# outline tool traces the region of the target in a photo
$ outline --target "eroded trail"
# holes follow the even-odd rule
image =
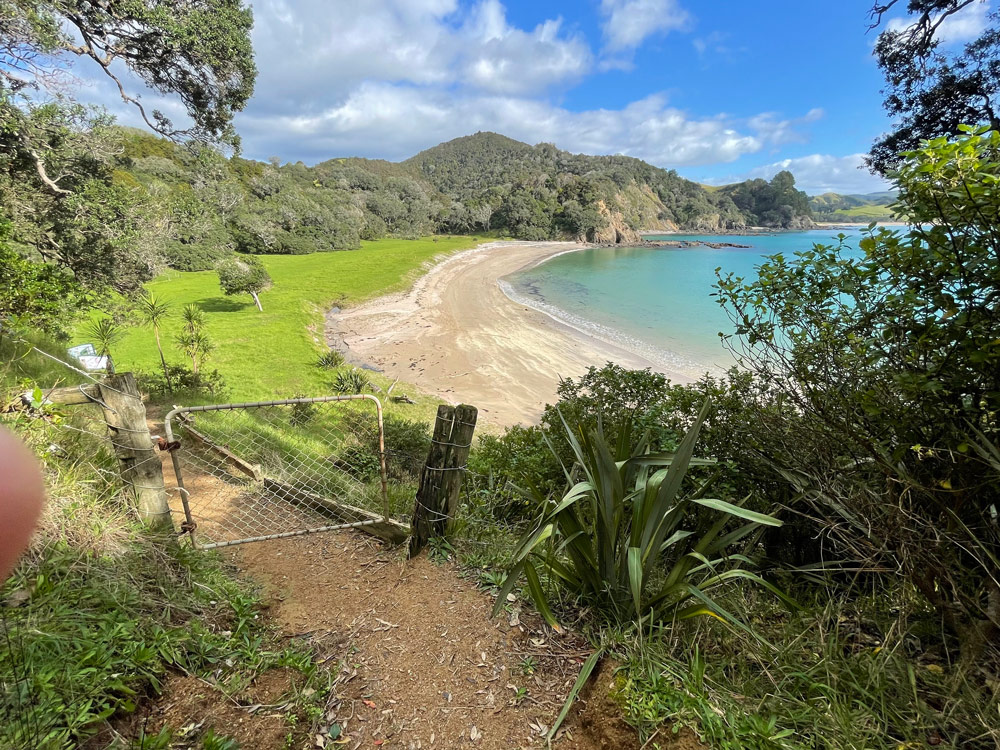
[[[372,747],[376,743],[405,748],[454,748],[472,745],[489,750],[539,746],[577,676],[588,651],[580,638],[552,634],[513,604],[510,612],[492,620],[490,597],[458,577],[452,565],[437,565],[424,556],[408,562],[402,552],[356,532],[336,532],[250,545],[234,553],[236,563],[265,586],[274,617],[289,636],[310,638],[324,658],[345,663],[336,688],[339,703],[334,716],[351,740],[347,747]],[[599,747],[570,726],[561,744],[565,747]]]
[[[343,747],[461,748],[472,747],[494,750],[545,746],[546,736],[590,652],[586,641],[577,635],[553,633],[523,602],[512,601],[498,618],[490,617],[494,598],[463,578],[453,563],[437,564],[424,555],[409,561],[405,548],[390,546],[360,532],[347,530],[245,544],[222,551],[244,575],[262,586],[271,616],[285,637],[308,640],[326,667],[336,673],[335,696],[320,724],[341,726]],[[591,749],[607,746],[605,724],[622,723],[620,717],[593,719],[576,711],[557,737],[556,747]],[[217,499],[217,514],[202,506],[209,516],[225,516],[234,500],[231,489],[214,476],[189,472],[184,475],[189,490]],[[205,697],[188,695],[197,682],[174,680],[160,708],[165,715],[189,716]],[[281,722],[274,726],[262,720],[240,730],[239,739],[244,750],[272,748]],[[173,470],[163,453],[166,486],[174,488]],[[233,706],[223,704],[219,718],[234,715]]]

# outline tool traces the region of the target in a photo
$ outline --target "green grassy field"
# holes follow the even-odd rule
[[[332,304],[352,305],[383,294],[405,289],[434,257],[476,246],[482,238],[465,236],[365,242],[360,250],[293,256],[260,256],[275,285],[260,297],[265,311],[259,313],[249,296],[224,297],[214,272],[168,272],[146,285],[152,293],[172,306],[173,314],[160,331],[168,362],[189,364],[173,342],[181,327],[181,310],[185,304],[196,304],[206,315],[206,330],[215,347],[203,369],[218,369],[227,382],[232,400],[251,400],[307,394],[314,395],[329,393],[330,372],[314,367],[318,355],[326,349],[323,339],[323,314]],[[158,370],[159,362],[151,327],[132,327],[112,351],[118,370]],[[88,342],[83,325],[78,328],[73,343]]]

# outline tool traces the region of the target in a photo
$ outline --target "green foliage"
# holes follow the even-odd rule
[[[972,4],[961,0],[910,0],[905,5],[905,15],[897,16],[877,38],[873,53],[886,79],[883,104],[892,123],[891,129],[874,143],[868,162],[875,171],[886,175],[899,166],[907,151],[921,148],[923,139],[958,135],[961,123],[967,123],[1000,129],[1000,115],[996,103],[1000,85],[1000,67],[997,62],[1000,51],[1000,30],[995,13],[984,13],[983,23],[958,44],[945,31],[960,20],[955,15]],[[874,26],[879,26],[895,3],[877,3],[873,10]]]
[[[169,396],[173,399],[185,403],[193,398],[199,400],[207,397],[214,402],[224,401],[230,392],[225,380],[218,370],[207,371],[203,370],[196,372],[182,364],[168,364],[166,374],[162,371],[147,372],[139,370],[135,372],[141,391],[155,397]]]
[[[431,435],[430,426],[427,422],[403,418],[392,414],[385,414],[383,421],[387,469],[390,479],[399,480],[416,479],[425,463],[430,446]],[[373,442],[377,444],[377,437],[373,437]],[[372,445],[377,450],[378,445]]]
[[[540,524],[523,538],[514,553],[511,569],[496,604],[498,609],[521,575],[525,577],[529,592],[544,618],[552,625],[556,624],[539,581],[538,566],[568,594],[582,599],[613,619],[640,621],[682,620],[708,613],[745,628],[708,596],[710,591],[730,581],[748,581],[774,588],[741,566],[750,560],[730,552],[731,547],[764,525],[779,526],[781,521],[720,500],[705,498],[706,484],[692,491],[684,486],[689,466],[710,463],[692,458],[698,433],[709,409],[707,403],[674,454],[650,454],[643,440],[633,450],[628,430],[614,448],[608,443],[600,427],[589,435],[566,429],[582,478],[560,499],[545,500]],[[714,516],[708,529],[691,528],[695,509],[709,509]],[[734,517],[748,522],[727,534],[721,533]]]
[[[332,389],[334,393],[346,395],[356,394],[360,394],[369,388],[370,382],[369,376],[363,371],[353,367],[351,370],[338,372],[334,378],[332,385]]]
[[[339,350],[331,349],[320,354],[316,361],[316,366],[321,369],[337,369],[345,363],[345,357]]]
[[[6,66],[15,72],[0,77],[0,212],[12,221],[11,248],[32,263],[44,262],[66,269],[80,286],[92,291],[133,292],[153,276],[160,262],[158,208],[135,177],[117,168],[123,132],[111,127],[110,118],[77,104],[65,95],[66,57],[92,58],[121,89],[122,96],[154,130],[172,137],[239,143],[231,126],[232,114],[243,108],[252,91],[255,74],[250,43],[251,13],[237,0],[199,0],[193,3],[153,2],[110,6],[83,2],[54,3],[43,0],[26,0],[0,4],[0,46],[8,52]],[[179,132],[160,111],[147,111],[119,76],[125,68],[159,94],[179,100],[194,126]],[[59,278],[20,265],[20,275],[36,286],[41,302]],[[162,153],[166,150],[151,146],[149,138],[131,153]]]
[[[85,335],[91,339],[99,356],[107,357],[109,371],[113,371],[113,364],[112,351],[124,335],[124,328],[110,317],[102,317],[89,323],[84,330]]]
[[[861,595],[857,590],[847,601],[833,601],[821,595],[808,607],[792,615],[747,592],[731,591],[725,603],[731,610],[752,612],[756,628],[773,646],[767,647],[752,638],[736,637],[719,623],[702,619],[682,625],[667,638],[649,638],[635,647],[625,635],[618,638],[623,667],[616,677],[616,698],[628,719],[646,739],[658,730],[660,738],[684,725],[693,728],[708,746],[722,750],[837,750],[845,748],[888,750],[911,747],[991,748],[1000,737],[995,717],[999,697],[970,669],[940,663],[929,637],[939,626],[931,613],[910,610],[910,595],[902,588],[880,587],[876,594]]]
[[[188,304],[183,309],[182,315],[184,323],[182,328],[175,338],[175,343],[192,362],[191,372],[194,376],[198,375],[200,367],[208,356],[215,348],[205,329],[205,317],[202,311],[194,305]]]
[[[1000,387],[1000,309],[995,303],[1000,277],[995,227],[1000,217],[1000,133],[968,130],[959,138],[930,140],[919,151],[907,153],[893,179],[900,192],[896,209],[916,223],[904,232],[873,229],[861,243],[862,257],[838,247],[816,246],[790,259],[776,255],[761,266],[756,281],[724,276],[719,283],[720,300],[735,321],[741,363],[795,409],[804,440],[788,442],[772,460],[781,474],[829,525],[845,557],[905,570],[913,584],[939,608],[948,626],[973,653],[985,641],[997,641],[995,581],[1000,580],[1000,537],[995,520],[1000,501],[995,475],[971,447],[974,430],[996,443]],[[788,431],[788,420],[779,420],[778,432]]]
[[[42,0],[29,0],[4,4],[5,25],[0,42],[11,51],[18,77],[3,80],[3,90],[37,89],[48,86],[59,59],[70,54],[99,61],[105,73],[118,83],[115,72],[118,62],[154,91],[178,98],[195,124],[188,131],[178,132],[160,111],[147,112],[136,98],[123,91],[124,100],[135,106],[148,125],[163,134],[237,142],[231,123],[234,113],[242,109],[251,95],[256,74],[250,38],[252,15],[238,0],[204,0],[182,5],[158,0],[113,8],[81,2],[55,3]]]
[[[240,294],[251,294],[259,310],[263,311],[258,295],[272,286],[272,280],[266,269],[258,259],[253,257],[246,257],[240,258],[233,257],[220,262],[216,268],[221,289],[228,296]]]
[[[6,242],[6,234],[10,223],[0,221],[0,324],[4,327],[30,327],[37,331],[52,335],[65,335],[65,327],[73,309],[81,300],[80,290],[69,275],[54,266],[30,262],[9,247]]]
[[[150,293],[146,292],[138,300],[138,313],[143,322],[151,326],[153,330],[157,349],[160,357],[161,365],[164,374],[164,378],[169,388],[170,384],[170,376],[160,339],[160,326],[172,315],[172,308],[170,304]]]
[[[729,196],[737,207],[746,214],[753,225],[782,228],[799,227],[811,217],[811,209],[808,197],[804,192],[796,190],[794,177],[789,171],[781,171],[769,182],[762,179],[755,179],[722,188],[721,193]]]

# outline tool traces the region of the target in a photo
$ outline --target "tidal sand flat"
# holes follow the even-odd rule
[[[566,242],[494,242],[455,254],[433,267],[406,293],[383,297],[351,309],[332,311],[327,318],[327,337],[330,345],[347,347],[353,357],[447,401],[471,403],[479,407],[482,420],[488,425],[501,426],[535,421],[546,404],[554,402],[559,377],[575,377],[610,360],[629,368],[651,367],[682,383],[691,381],[686,372],[673,372],[648,358],[559,321],[544,312],[510,299],[499,286],[502,278],[563,253],[583,249],[582,245]]]

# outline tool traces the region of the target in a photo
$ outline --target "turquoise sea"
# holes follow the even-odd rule
[[[516,301],[540,309],[558,320],[604,340],[625,346],[663,367],[695,377],[707,371],[725,369],[733,363],[732,355],[723,348],[718,333],[733,331],[732,323],[713,295],[717,269],[753,279],[764,256],[780,253],[790,256],[796,251],[810,249],[815,243],[835,244],[838,233],[848,235],[848,244],[856,248],[862,230],[830,229],[742,236],[675,235],[647,236],[651,240],[727,243],[747,245],[751,248],[713,248],[703,245],[680,248],[596,248],[562,254],[502,280],[504,291]]]

